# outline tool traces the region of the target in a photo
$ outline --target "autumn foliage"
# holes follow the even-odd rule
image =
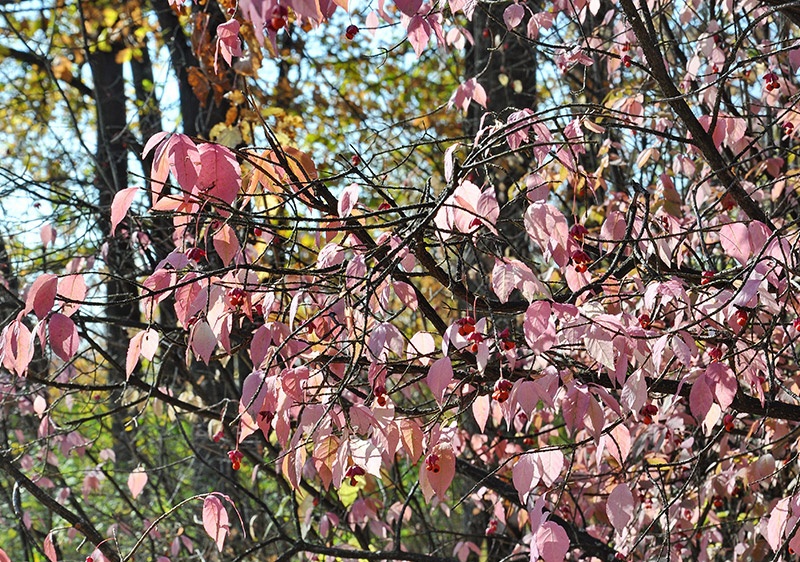
[[[48,18],[80,29],[83,37],[60,35],[31,16],[8,12],[4,67],[29,61],[62,96],[41,104],[54,116],[98,131],[81,139],[84,161],[25,160],[3,167],[9,185],[25,194],[7,207],[0,237],[0,315],[0,560],[412,560],[776,560],[800,550],[799,438],[794,423],[800,421],[797,153],[799,41],[797,8],[777,2],[490,2],[398,0],[349,7],[347,0],[88,2],[48,9]],[[136,78],[148,50],[173,71],[183,128],[160,125],[169,93]],[[135,89],[127,93],[104,77],[130,63]],[[51,31],[64,57],[50,59],[31,45]],[[13,210],[44,202],[33,231]],[[4,143],[29,126],[4,124]],[[339,60],[316,64],[323,51],[341,53]],[[122,95],[121,110],[107,104]]]

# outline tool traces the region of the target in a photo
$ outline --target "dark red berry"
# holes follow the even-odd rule
[[[353,40],[355,37],[359,32],[359,28],[352,24],[346,28],[345,35],[348,40]]]

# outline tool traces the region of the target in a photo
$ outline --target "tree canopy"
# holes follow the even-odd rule
[[[0,561],[391,560],[421,562],[505,560],[781,560],[800,550],[800,416],[797,153],[800,50],[798,7],[774,0],[740,2],[397,0],[351,4],[346,0],[65,0],[0,2],[0,195]]]

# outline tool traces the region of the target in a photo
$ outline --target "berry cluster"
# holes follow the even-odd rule
[[[231,464],[233,470],[239,470],[241,467],[241,461],[243,457],[243,453],[237,449],[236,450],[232,450],[227,453],[230,460]]]
[[[432,453],[426,457],[425,462],[425,466],[426,470],[435,473],[433,474],[440,472],[439,457],[436,453]]]
[[[349,484],[354,487],[357,484],[356,477],[365,475],[366,473],[365,469],[357,465],[351,465],[345,473],[345,477],[350,479]]]
[[[582,250],[576,250],[572,255],[572,260],[575,266],[575,270],[579,273],[583,273],[587,271],[591,260],[587,253]]]
[[[509,380],[505,379],[500,379],[495,383],[494,390],[492,397],[493,399],[500,403],[504,402],[509,398],[509,394],[513,387],[513,384]]]
[[[778,75],[774,72],[771,71],[764,75],[763,79],[765,82],[765,87],[767,91],[772,91],[781,87],[778,80]]]

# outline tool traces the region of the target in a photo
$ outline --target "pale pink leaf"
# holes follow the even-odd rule
[[[712,362],[706,370],[705,375],[706,380],[713,382],[713,391],[718,403],[723,411],[727,410],[733,401],[738,389],[738,383],[735,375],[728,366],[720,362]]]
[[[207,321],[203,320],[194,325],[191,335],[191,347],[195,354],[197,355],[207,364],[209,363],[211,356],[217,345],[217,338]]]
[[[141,494],[148,480],[148,476],[144,468],[138,467],[129,475],[127,483],[129,489],[131,493],[132,498],[135,499]]]
[[[232,205],[241,189],[241,171],[235,155],[229,148],[218,144],[208,143],[201,143],[198,148],[200,157],[200,172],[197,182],[198,189],[203,193],[207,193],[212,200],[223,202],[228,205]]]
[[[59,313],[54,313],[50,318],[48,324],[50,344],[55,354],[63,360],[68,361],[77,353],[80,342],[76,326],[73,321],[69,317]]]
[[[510,31],[517,27],[521,22],[524,16],[524,7],[516,3],[508,6],[504,11],[503,18],[507,28]]]
[[[423,365],[428,365],[431,361],[431,357],[425,357],[435,352],[435,341],[433,335],[428,332],[418,332],[411,337],[406,352],[408,360],[416,359]]]
[[[533,462],[536,469],[536,475],[546,486],[550,487],[559,477],[565,463],[564,455],[559,449],[551,449],[549,450],[542,450],[532,454],[533,458]]]
[[[570,545],[569,537],[564,529],[559,525],[552,521],[545,521],[539,528],[536,533],[535,539],[539,555],[545,562],[563,562],[569,549]]]
[[[40,238],[43,245],[44,249],[53,244],[56,239],[57,235],[57,230],[49,223],[45,223],[40,229]]]
[[[344,188],[338,202],[338,209],[337,209],[339,217],[344,218],[348,217],[351,213],[358,200],[360,189],[359,185],[355,183],[352,183]]]
[[[395,4],[400,12],[410,17],[416,15],[422,5],[422,0],[395,0]]]
[[[412,46],[417,56],[419,57],[425,49],[429,41],[432,30],[430,25],[424,16],[417,15],[413,15],[408,25],[407,29],[408,39]]]
[[[232,57],[242,55],[242,51],[241,42],[238,35],[240,27],[240,23],[235,18],[217,26],[217,42],[214,65],[214,71],[218,73],[218,59],[220,54],[229,66],[232,64]]]
[[[769,518],[764,535],[773,551],[778,552],[781,547],[789,513],[789,508],[790,498],[782,498],[769,512]]]
[[[144,331],[140,331],[131,338],[128,348],[126,358],[126,381],[128,379],[135,369],[141,354],[141,348]]]
[[[10,558],[2,548],[0,548],[0,562],[11,562]]]
[[[453,376],[452,364],[449,357],[445,357],[438,360],[431,365],[427,376],[426,381],[437,401],[442,405],[445,390],[452,380]]]
[[[116,228],[126,215],[139,189],[138,187],[130,187],[117,192],[114,197],[111,207],[111,236],[114,236]]]
[[[539,471],[535,465],[535,458],[531,454],[526,454],[521,456],[512,469],[512,482],[516,490],[523,505],[526,505],[528,495],[535,487],[539,482]]]
[[[748,229],[746,224],[741,223],[730,223],[722,226],[719,233],[720,242],[726,254],[736,259],[740,264],[744,265],[749,259],[753,252],[750,242],[750,238]]]
[[[43,548],[45,555],[50,562],[58,562],[58,559],[52,536],[52,531],[46,535],[43,544]]]
[[[420,462],[420,487],[427,502],[430,502],[434,494],[441,500],[445,500],[445,494],[451,483],[455,474],[455,456],[451,443],[439,443],[432,450],[429,456],[422,462]],[[438,470],[428,470],[428,458],[435,455]]]
[[[705,418],[711,407],[714,401],[714,397],[708,383],[705,375],[701,375],[694,383],[690,391],[689,400],[691,412],[701,423]]]
[[[609,520],[617,533],[621,533],[624,528],[628,525],[633,518],[634,512],[634,500],[633,495],[628,485],[624,483],[621,483],[616,486],[607,499],[606,510]]]
[[[227,224],[223,224],[219,230],[213,236],[213,245],[215,250],[219,255],[225,266],[230,265],[241,250],[240,244],[234,230]]]
[[[475,398],[472,404],[472,411],[477,424],[481,432],[484,432],[485,428],[491,409],[491,401],[488,393]]]
[[[627,459],[631,449],[631,436],[629,431],[624,424],[618,424],[606,434],[602,438],[604,442],[605,450],[622,466]]]
[[[548,301],[540,300],[531,303],[526,311],[523,326],[523,330],[526,341],[534,353],[542,353],[550,349],[556,342],[556,337],[555,328],[551,320],[551,307]]]
[[[43,319],[51,310],[54,305],[58,282],[58,278],[54,274],[46,273],[37,277],[31,286],[28,292],[24,314],[28,314],[32,309],[39,319]]]
[[[225,539],[229,531],[229,520],[227,511],[219,498],[215,495],[207,495],[203,504],[203,525],[206,532],[215,542],[219,551],[222,551]]]
[[[418,305],[415,289],[410,284],[399,281],[394,281],[392,284],[392,288],[397,296],[404,305],[411,310],[416,310]]]
[[[58,285],[57,294],[64,302],[62,309],[63,314],[70,316],[81,307],[81,302],[85,299],[87,290],[83,275],[79,274],[73,274],[60,278]]]
[[[159,336],[157,331],[151,328],[149,328],[143,332],[141,347],[141,355],[149,361],[152,361],[157,350],[159,342]]]

